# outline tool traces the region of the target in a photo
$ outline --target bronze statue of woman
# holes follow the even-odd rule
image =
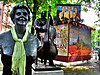
[[[30,13],[29,9],[25,6],[21,4],[14,6],[10,14],[11,19],[15,26],[10,30],[1,34],[0,35],[0,47],[2,52],[1,57],[1,58],[3,65],[3,75],[32,75],[31,66],[34,61],[35,61],[37,54],[37,49],[39,46],[39,41],[33,34],[29,33],[29,32],[26,26],[27,26],[27,24],[30,20]]]

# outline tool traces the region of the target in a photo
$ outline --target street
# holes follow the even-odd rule
[[[63,62],[63,65],[67,66],[65,67],[69,66],[70,63],[72,65],[70,66],[77,67],[82,68],[80,67],[86,68],[84,67],[89,68],[93,68],[95,70],[95,74],[92,75],[100,75],[100,61],[98,61],[97,58],[96,60],[94,56],[93,58],[90,59],[92,60],[86,61],[83,62],[83,61],[69,62]],[[2,68],[3,66],[1,60],[1,53],[0,56],[0,75],[2,75],[2,71],[4,69]],[[62,62],[58,61],[60,62],[54,61],[55,64],[62,64]],[[83,75],[88,75],[87,73]],[[89,74],[90,75],[92,73]],[[76,74],[75,73],[75,75],[76,75]]]

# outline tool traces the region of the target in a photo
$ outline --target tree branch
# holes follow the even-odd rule
[[[26,3],[32,14],[32,12],[33,12],[31,8],[30,8],[28,4],[28,0],[26,0]]]

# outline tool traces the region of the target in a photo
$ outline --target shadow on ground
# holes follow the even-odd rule
[[[64,71],[64,75],[100,75],[100,62],[94,62],[88,61],[88,62],[83,64],[72,66],[62,67],[62,68]]]

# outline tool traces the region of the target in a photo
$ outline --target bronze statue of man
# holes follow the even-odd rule
[[[37,32],[37,36],[41,42],[42,43],[42,47],[39,48],[37,54],[38,57],[42,59],[44,59],[44,63],[46,66],[46,61],[49,60],[49,64],[50,66],[54,66],[54,65],[53,61],[58,52],[56,46],[53,41],[54,41],[54,40],[56,36],[56,31],[53,25],[53,20],[52,20],[50,15],[50,19],[46,19],[46,11],[43,11],[41,14],[41,18],[36,19],[34,23],[34,26]]]
[[[25,6],[21,4],[14,6],[10,14],[11,19],[15,26],[10,30],[1,34],[0,35],[0,47],[2,54],[1,53],[1,58],[3,65],[3,75],[32,75],[31,67],[33,62],[35,61],[37,54],[37,49],[39,46],[39,41],[33,34],[29,33],[29,32],[26,26],[27,26],[27,24],[30,20],[30,13],[29,9]]]

